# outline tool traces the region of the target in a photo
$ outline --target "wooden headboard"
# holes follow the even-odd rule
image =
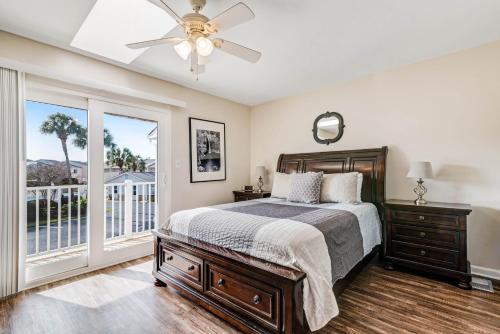
[[[385,183],[386,159],[388,148],[385,146],[380,148],[343,151],[331,151],[310,153],[290,154],[281,154],[278,161],[277,171],[284,173],[292,173],[315,172],[323,171],[325,174],[336,173],[344,173],[356,171],[363,173],[363,182],[361,195],[362,201],[375,203],[381,214],[382,210],[382,204],[385,199]]]

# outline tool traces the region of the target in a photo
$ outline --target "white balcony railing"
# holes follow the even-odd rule
[[[126,238],[136,234],[144,233],[154,228],[156,219],[156,203],[155,182],[143,182],[135,183],[127,179],[124,183],[116,183],[106,184],[104,188],[105,196],[105,219],[106,223],[104,227],[105,237],[106,240],[125,237]]]
[[[31,187],[27,188],[27,255],[30,256],[78,247],[87,242],[87,185],[68,185],[66,186],[57,186]]]
[[[87,185],[67,185],[63,186],[27,187],[27,256],[44,255],[62,251],[67,251],[87,245]],[[134,183],[128,180],[123,183],[104,184],[104,232],[105,240],[133,237],[138,234],[143,234],[153,229],[156,224],[156,205],[155,182]]]

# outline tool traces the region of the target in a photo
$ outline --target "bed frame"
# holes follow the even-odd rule
[[[303,309],[303,282],[305,273],[262,260],[221,247],[159,229],[153,232],[155,236],[155,257],[153,273],[157,286],[169,285],[183,295],[246,333],[310,333]],[[355,171],[363,173],[362,201],[375,203],[382,218],[382,204],[385,199],[385,166],[387,147],[374,149],[296,154],[281,154],[278,161],[277,171],[287,173],[318,171],[326,173],[343,173]],[[337,297],[379,250],[376,248],[367,256],[343,279],[336,282],[333,289]]]

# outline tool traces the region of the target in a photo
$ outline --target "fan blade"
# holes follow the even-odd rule
[[[166,37],[168,38],[164,38],[146,41],[128,44],[127,45],[128,48],[133,49],[139,49],[158,45],[165,44],[176,44],[181,42],[185,40],[184,38],[176,37]]]
[[[255,18],[255,16],[251,9],[245,4],[240,2],[232,7],[223,12],[216,17],[210,20],[207,24],[218,32],[229,29],[237,25],[251,20]]]
[[[166,12],[178,23],[182,25],[184,22],[182,18],[178,15],[166,4],[164,0],[147,0],[151,3],[162,9]]]
[[[259,52],[251,49],[232,42],[221,39],[215,39],[213,42],[215,47],[220,49],[220,50],[245,60],[249,62],[256,63],[260,58],[262,54]]]
[[[181,35],[186,35],[185,29],[184,26],[180,25],[177,25],[167,33],[164,37],[173,37]]]

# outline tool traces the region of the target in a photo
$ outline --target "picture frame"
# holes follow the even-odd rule
[[[225,128],[225,123],[190,117],[189,122],[190,163],[190,183],[206,182],[221,181],[226,181],[226,151]]]

